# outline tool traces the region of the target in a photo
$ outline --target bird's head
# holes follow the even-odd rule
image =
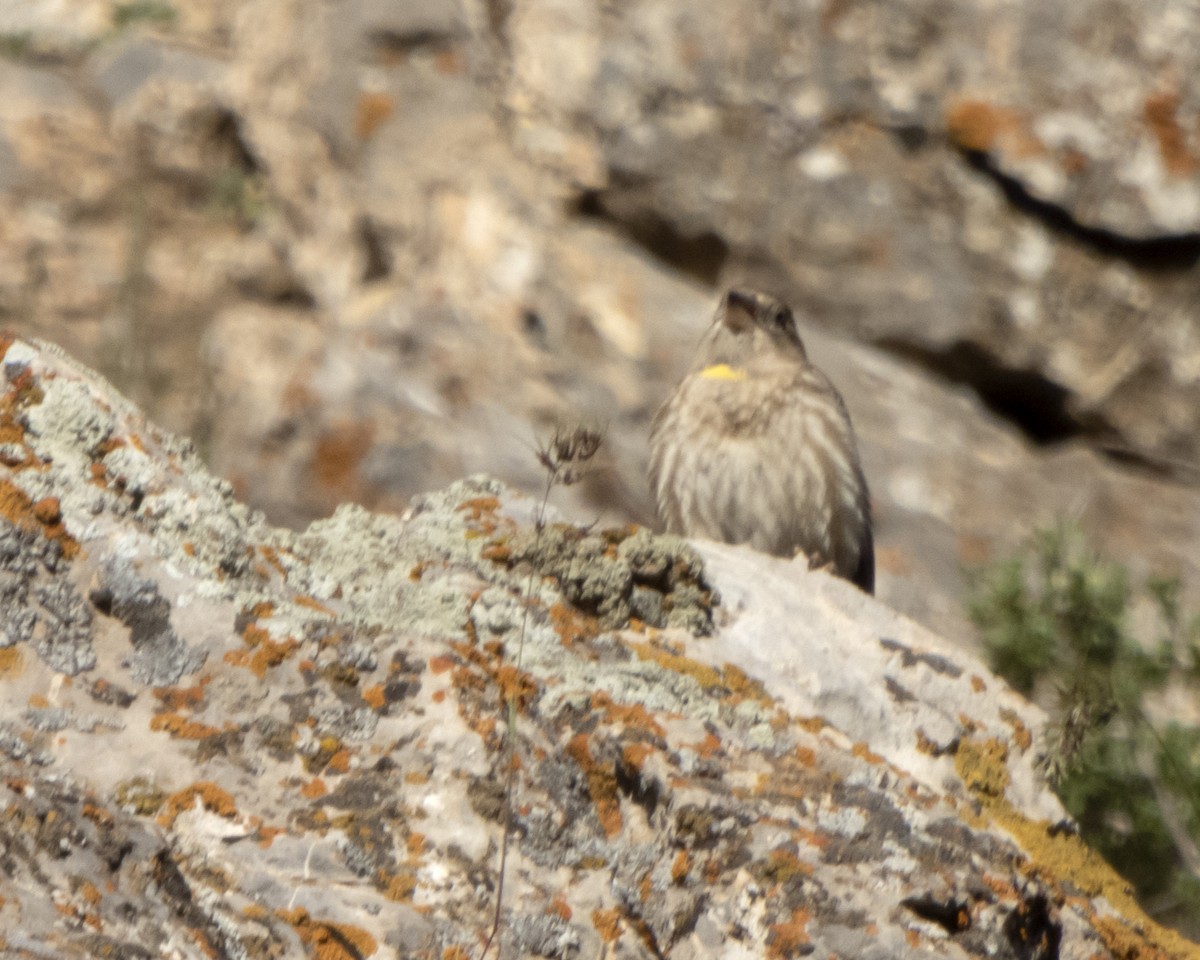
[[[726,366],[731,369],[739,369],[753,359],[771,357],[806,361],[807,357],[792,311],[784,302],[768,294],[753,290],[734,288],[727,292],[717,310],[705,341],[702,359],[703,367]]]

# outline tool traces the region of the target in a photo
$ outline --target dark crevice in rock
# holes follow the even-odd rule
[[[1063,208],[1033,195],[1019,180],[999,169],[986,152],[962,151],[968,164],[994,181],[1000,188],[1008,201],[1015,209],[1037,220],[1050,230],[1075,240],[1106,256],[1120,259],[1142,270],[1158,272],[1186,272],[1200,263],[1200,232],[1191,232],[1140,239],[1122,235],[1109,230],[1079,223]]]
[[[384,29],[372,31],[368,37],[368,42],[372,49],[381,53],[393,56],[403,56],[420,49],[442,50],[453,45],[461,37],[451,30],[424,28],[404,32]]]
[[[950,934],[957,934],[969,928],[971,924],[969,906],[966,900],[940,899],[929,893],[922,896],[909,897],[901,901],[900,905],[923,919],[937,924]]]
[[[709,230],[696,235],[686,235],[661,217],[645,210],[629,215],[613,211],[600,191],[585,191],[576,198],[570,211],[574,216],[601,221],[614,226],[657,259],[674,269],[687,274],[711,286],[717,283],[730,254],[730,249],[723,239]]]
[[[206,140],[213,159],[227,166],[234,167],[247,174],[258,174],[262,172],[261,165],[250,148],[243,133],[241,119],[231,110],[219,109],[206,118]]]
[[[368,283],[388,277],[392,270],[392,259],[386,240],[377,224],[369,216],[361,216],[356,226],[357,239],[361,249],[363,266],[360,282]]]
[[[890,338],[879,342],[883,348],[938,375],[946,380],[971,387],[991,411],[1015,425],[1036,444],[1047,445],[1085,435],[1110,437],[1113,431],[1099,418],[1080,419],[1070,409],[1070,391],[1038,371],[1009,367],[979,345],[967,342],[958,342],[943,350],[932,350],[909,342]]]

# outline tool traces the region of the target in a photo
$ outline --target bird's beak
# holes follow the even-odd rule
[[[758,306],[753,295],[737,289],[728,291],[723,306],[723,323],[735,334],[741,333],[751,328],[754,324]]]

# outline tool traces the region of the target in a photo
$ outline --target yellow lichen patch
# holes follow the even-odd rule
[[[304,945],[308,948],[314,960],[362,960],[374,954],[378,948],[377,942],[369,932],[355,926],[312,918],[306,910],[299,908],[292,910],[277,910],[276,914],[293,927]]]
[[[805,878],[811,876],[814,870],[813,865],[800,860],[793,852],[785,847],[779,847],[770,851],[767,861],[756,868],[755,873],[764,883],[782,886],[797,878]]]
[[[955,754],[956,769],[965,786],[975,795],[990,798],[1002,798],[1011,778],[1006,765],[1008,756],[1007,746],[995,738],[985,740],[967,739],[961,740]]]
[[[721,682],[721,673],[713,667],[661,648],[650,642],[640,641],[628,642],[628,647],[643,660],[656,663],[665,670],[689,676],[706,689],[717,687]]]
[[[565,751],[578,765],[585,775],[588,785],[589,793],[595,806],[600,823],[608,836],[612,837],[619,833],[622,828],[623,822],[619,805],[616,771],[596,762],[591,753],[586,734],[581,733],[576,735],[568,742]]]
[[[875,765],[881,764],[885,762],[885,758],[871,751],[865,742],[860,741],[855,743],[852,748],[852,754],[856,757],[863,760],[868,763]]]
[[[1003,796],[1009,781],[1006,747],[995,740],[979,741],[967,740],[960,743],[955,762],[960,776],[981,806],[985,817],[1010,834],[1029,858],[1020,869],[1039,882],[1063,888],[1070,887],[1091,899],[1102,897],[1119,913],[1119,917],[1092,916],[1092,921],[1114,956],[1140,960],[1180,958],[1200,960],[1200,947],[1173,931],[1162,927],[1146,915],[1136,901],[1130,885],[1078,836],[1054,828],[1049,823],[1030,819],[1016,810]]]
[[[723,684],[728,688],[735,698],[756,700],[765,705],[773,704],[773,699],[769,696],[761,682],[750,677],[736,665],[727,662],[722,669]]]
[[[236,803],[231,795],[215,783],[204,781],[194,784],[169,796],[156,821],[162,826],[171,828],[179,815],[195,807],[198,803],[204,809],[223,817],[231,819],[237,815]]]
[[[807,933],[807,926],[811,918],[808,908],[801,907],[794,910],[791,919],[782,923],[771,925],[768,937],[768,956],[782,958],[799,957],[810,944],[810,939]]]
[[[79,544],[67,531],[62,519],[58,500],[54,498],[44,498],[35,504],[22,489],[6,478],[0,478],[0,515],[22,530],[39,533],[43,536],[58,543],[65,558],[72,559],[79,553]]]
[[[114,796],[118,805],[142,816],[150,816],[159,811],[166,799],[166,793],[145,777],[135,777],[117,784],[114,790]]]
[[[593,925],[605,943],[613,943],[620,937],[621,919],[621,911],[615,908],[608,910],[597,909],[592,911],[591,917]]]

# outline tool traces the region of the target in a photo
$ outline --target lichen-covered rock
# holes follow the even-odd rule
[[[479,956],[492,926],[504,825],[512,827],[496,951],[506,957],[991,957],[1196,956],[1196,948],[1146,919],[1119,878],[1083,845],[1034,771],[1041,715],[970,658],[841,581],[738,548],[655,537],[643,530],[575,528],[485,477],[466,480],[416,501],[402,518],[347,507],[299,534],[272,528],[242,509],[182,443],[155,429],[98,377],[37,344],[0,339],[0,432],[17,455],[0,467],[0,545],[0,570],[7,633],[0,659],[0,952],[32,956],[436,958]]]

